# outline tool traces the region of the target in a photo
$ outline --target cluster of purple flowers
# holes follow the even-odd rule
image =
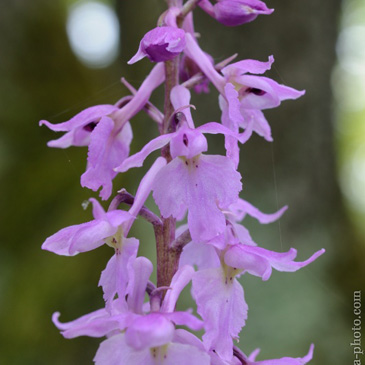
[[[297,250],[279,253],[259,247],[241,222],[247,214],[264,224],[280,219],[287,206],[272,214],[265,214],[238,196],[242,188],[241,176],[238,170],[240,145],[244,144],[254,132],[268,141],[272,141],[270,128],[262,110],[277,107],[283,100],[299,98],[303,93],[260,75],[270,68],[274,60],[271,55],[266,63],[250,59],[231,63],[231,59],[218,65],[213,64],[212,57],[200,48],[194,29],[192,10],[198,5],[206,12],[224,25],[235,26],[252,21],[260,14],[269,14],[274,11],[258,0],[219,0],[212,4],[209,0],[169,1],[169,9],[160,17],[159,26],[144,35],[136,54],[128,63],[134,63],[145,57],[157,63],[137,91],[124,80],[132,94],[113,105],[99,105],[88,108],[64,123],[54,125],[46,121],[39,122],[54,131],[66,132],[61,137],[48,143],[50,147],[88,146],[87,168],[81,177],[81,185],[95,191],[100,189],[100,196],[104,201],[112,196],[114,178],[117,174],[142,165],[149,154],[161,148],[162,154],[151,166],[140,183],[135,196],[122,189],[114,196],[106,212],[96,199],[91,199],[94,220],[65,228],[46,239],[42,248],[60,255],[72,256],[107,244],[115,251],[101,274],[99,285],[103,290],[105,307],[67,323],[59,322],[59,313],[53,314],[53,321],[66,339],[80,336],[107,337],[101,343],[94,359],[97,365],[142,364],[187,364],[302,365],[312,360],[313,344],[305,357],[257,361],[258,350],[247,356],[233,344],[246,322],[248,309],[242,287],[237,278],[246,273],[268,280],[273,270],[293,272],[309,264],[325,251],[320,249],[304,262],[295,261]],[[210,122],[196,127],[191,112],[191,88],[196,92],[209,92],[210,82],[218,90],[222,123]],[[154,267],[148,258],[138,256],[139,240],[129,236],[130,227],[139,215],[154,226],[157,251],[157,284],[149,280]],[[136,155],[128,156],[133,137],[130,120],[143,109],[157,125],[161,135],[151,139]],[[181,291],[191,282],[191,293],[196,304],[198,317],[191,311],[175,311],[176,304]],[[209,155],[206,134],[222,134],[225,139],[226,155]],[[166,93],[164,114],[149,101],[152,92],[164,82]],[[145,202],[151,192],[161,214],[155,214],[146,207]],[[127,212],[118,208],[121,202],[131,205]],[[205,331],[201,340],[190,331]]]

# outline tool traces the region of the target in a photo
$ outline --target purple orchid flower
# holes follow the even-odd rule
[[[53,320],[56,326],[61,330],[64,337],[69,338],[86,335],[86,336],[99,337],[107,336],[108,338],[101,343],[94,359],[96,364],[111,364],[118,365],[126,364],[137,365],[141,364],[152,365],[159,363],[164,365],[181,364],[187,359],[194,365],[209,364],[209,357],[202,347],[184,342],[177,336],[181,330],[176,334],[175,325],[184,325],[194,330],[202,329],[203,323],[191,314],[187,312],[174,312],[176,302],[183,288],[187,285],[194,273],[193,268],[189,266],[179,269],[174,276],[169,289],[160,307],[148,313],[143,312],[143,301],[148,279],[153,269],[152,263],[144,257],[139,257],[133,263],[133,268],[126,292],[128,294],[127,299],[119,298],[112,302],[112,311],[101,309],[68,323],[62,323],[58,321],[59,313],[54,313]]]
[[[226,236],[226,246],[223,250],[206,243],[192,242],[185,246],[180,261],[181,265],[196,265],[198,269],[193,278],[192,294],[197,304],[198,312],[204,320],[206,332],[203,336],[203,342],[207,349],[215,351],[222,359],[229,361],[233,355],[233,339],[237,338],[247,318],[248,307],[245,301],[243,290],[237,279],[241,274],[248,273],[260,277],[264,280],[268,280],[272,272],[272,268],[284,272],[294,272],[309,264],[324,253],[324,249],[320,250],[303,262],[294,261],[297,252],[294,248],[285,253],[278,253],[257,247],[249,236],[249,242],[241,242],[243,235],[237,236],[227,225]]]
[[[189,110],[183,110],[186,116],[186,123],[183,123],[175,133],[166,134],[156,138],[147,144],[141,151],[127,159],[115,170],[119,172],[126,172],[129,168],[142,166],[144,160],[152,152],[170,143],[170,151],[173,160],[160,170],[152,187],[154,198],[161,212],[162,216],[167,217],[172,216],[178,219],[182,219],[188,209],[188,222],[190,231],[193,238],[198,241],[206,241],[215,237],[225,230],[225,217],[221,210],[226,208],[238,199],[238,194],[241,189],[240,175],[235,169],[231,160],[225,156],[209,155],[201,154],[207,150],[207,141],[202,133],[210,133],[215,134],[220,133],[240,138],[227,128],[217,123],[209,123],[194,129],[190,127],[193,123]],[[189,105],[190,92],[181,86],[177,86],[172,93],[172,99],[175,109],[179,109],[183,106]]]
[[[140,60],[145,57],[147,57],[153,62],[162,62],[173,59],[183,51],[185,47],[185,34],[184,30],[171,26],[162,26],[153,29],[144,35],[141,41],[137,52],[128,62],[128,64],[132,64]]]
[[[218,0],[214,6],[209,0],[201,0],[198,5],[211,16],[221,23],[227,26],[237,26],[246,23],[250,22],[256,19],[258,15],[262,15],[263,14],[268,15],[272,13],[275,9],[268,9],[265,3],[261,1],[255,0]]]
[[[264,281],[270,277],[272,268],[281,271],[291,272],[296,271],[312,262],[325,251],[321,249],[304,262],[295,262],[296,250],[292,249],[285,253],[277,253],[260,248],[241,244],[237,244],[218,254],[222,264],[218,267],[200,270],[193,276],[193,295],[196,301],[199,313],[204,320],[206,333],[202,336],[206,348],[213,349],[225,360],[229,360],[233,357],[232,348],[232,339],[238,338],[239,333],[245,323],[248,307],[244,299],[243,289],[236,278],[245,272],[261,277]]]
[[[152,184],[159,170],[166,165],[165,159],[159,157],[142,180],[136,194],[134,202],[129,212],[114,210],[106,212],[96,200],[92,198],[94,220],[83,224],[71,226],[63,229],[51,236],[43,243],[42,248],[60,255],[71,256],[92,250],[106,243],[110,247],[114,248],[115,253],[109,261],[100,278],[99,285],[103,288],[104,298],[108,307],[116,294],[120,297],[124,297],[126,291],[131,263],[136,259],[139,243],[137,239],[133,238],[127,238],[129,230],[136,216],[150,193]]]
[[[102,105],[96,106],[86,109],[68,121],[66,122],[54,125],[44,120],[40,121],[40,125],[45,125],[53,131],[61,131],[66,132],[61,138],[48,142],[49,147],[67,148],[72,145],[77,146],[89,146],[87,168],[85,172],[81,177],[81,185],[96,191],[101,187],[100,197],[105,200],[110,197],[112,190],[112,181],[117,173],[112,169],[121,164],[124,159],[129,155],[129,148],[132,138],[132,132],[131,127],[128,121],[144,107],[154,89],[158,87],[164,80],[164,72],[163,65],[156,65],[142,84],[140,88],[130,101],[120,109],[116,106],[110,105]]]
[[[119,210],[114,210],[106,213],[99,202],[95,199],[91,197],[90,201],[93,206],[93,215],[95,219],[89,222],[64,228],[53,235],[46,239],[41,248],[55,253],[59,255],[72,256],[82,252],[86,252],[94,249],[106,243],[113,246],[115,244],[112,239],[116,240],[118,239],[113,236],[118,235],[118,229],[123,223],[132,218],[132,216],[127,212]]]
[[[124,333],[113,336],[102,342],[96,354],[94,360],[97,365],[108,364],[109,360],[113,364],[119,365],[126,364],[137,365],[141,364],[154,365],[157,363],[164,365],[185,364],[187,360],[189,363],[198,365],[202,364],[209,365],[209,355],[202,349],[197,347],[192,344],[188,344],[175,341],[175,325],[184,325],[194,330],[198,330],[202,328],[203,323],[188,312],[174,312],[176,301],[181,291],[191,279],[194,271],[191,267],[187,266],[178,271],[174,276],[172,282],[159,311],[152,312],[134,318]]]
[[[289,87],[280,84],[266,77],[246,74],[261,74],[270,68],[274,60],[271,55],[268,62],[263,62],[252,60],[244,60],[229,65],[222,69],[223,76],[215,69],[211,61],[200,48],[196,40],[190,34],[186,34],[186,47],[185,52],[186,56],[191,57],[210,81],[211,81],[221,94],[219,100],[222,113],[222,124],[226,126],[237,133],[239,128],[244,128],[246,131],[246,139],[250,138],[252,131],[263,137],[268,141],[272,141],[271,133],[271,129],[261,110],[279,106],[282,100],[296,99],[303,95],[305,91],[299,91]],[[237,142],[228,135],[226,138],[226,147],[228,155],[232,158],[236,167],[239,161]]]
[[[111,258],[101,276],[99,284],[103,288],[105,301],[109,304],[117,292],[120,297],[124,296],[128,278],[128,264],[136,258],[138,247],[138,240],[134,238],[124,238],[123,225],[134,218],[130,213],[118,210],[114,210],[109,212],[105,212],[99,203],[94,199],[90,199],[93,205],[93,210],[94,220],[83,224],[71,226],[63,229],[51,236],[43,243],[42,248],[60,255],[72,256],[82,252],[86,252],[97,248],[105,243],[114,249],[115,253]]]
[[[223,359],[228,361],[232,359],[233,355],[233,339],[239,339],[239,333],[244,325],[247,318],[248,307],[244,297],[244,292],[242,287],[238,281],[234,278],[235,271],[221,267],[211,268],[199,271],[194,275],[193,280],[192,294],[197,304],[197,310],[204,321],[205,334],[203,336],[203,343],[207,349],[216,353]]]

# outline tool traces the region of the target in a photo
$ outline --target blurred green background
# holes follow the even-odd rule
[[[319,1],[268,0],[267,5],[276,10],[272,15],[260,17],[252,23],[236,28],[226,28],[198,9],[196,13],[196,29],[201,35],[200,44],[217,62],[237,52],[240,58],[266,59],[272,53],[277,61],[268,75],[278,81],[299,89],[306,89],[306,95],[299,100],[285,102],[281,107],[265,113],[272,127],[274,144],[255,136],[241,149],[241,166],[244,188],[241,196],[265,212],[271,212],[288,203],[290,209],[279,222],[264,227],[249,218],[245,221],[255,241],[264,247],[279,251],[296,247],[302,260],[324,246],[327,252],[313,264],[296,273],[274,273],[268,283],[247,275],[241,278],[249,308],[249,319],[241,334],[240,346],[247,353],[258,347],[262,349],[259,359],[305,355],[311,342],[316,343],[313,365],[352,363],[353,291],[364,287],[365,141],[365,46],[365,0],[331,0]],[[69,0],[0,0],[0,204],[1,208],[0,253],[0,364],[90,364],[101,339],[81,338],[66,341],[50,321],[52,312],[61,311],[61,321],[68,321],[102,306],[102,291],[97,286],[99,276],[112,252],[107,246],[72,258],[60,257],[40,249],[42,242],[61,228],[91,220],[91,209],[82,209],[82,202],[96,194],[80,187],[79,178],[85,168],[87,150],[83,148],[48,149],[45,142],[57,136],[45,128],[38,128],[38,120],[45,119],[57,123],[67,120],[86,107],[103,103],[113,103],[128,93],[119,80],[123,75],[137,88],[152,65],[147,59],[128,67],[125,62],[136,52],[140,38],[155,25],[158,17],[166,8],[164,0],[104,1],[108,11],[89,1],[76,2]],[[198,123],[220,120],[216,93],[213,89],[210,95],[194,95],[192,101],[197,107],[194,118]],[[135,136],[131,152],[138,151],[147,140],[158,134],[155,125],[141,113],[132,123]],[[154,243],[151,227],[138,220],[132,232],[141,240],[141,254],[154,258]],[[124,186],[133,194],[144,169],[137,169],[115,179],[115,191]],[[210,138],[210,147],[217,145],[215,151],[222,152],[222,138]],[[162,91],[152,97],[157,106],[162,104]],[[187,294],[182,305],[191,305]]]

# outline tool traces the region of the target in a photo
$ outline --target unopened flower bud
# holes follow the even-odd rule
[[[172,59],[181,53],[185,47],[185,32],[181,29],[169,26],[161,26],[153,29],[144,35],[140,43],[137,53],[129,60],[128,64],[132,64],[147,56],[152,62],[163,62]]]
[[[227,26],[236,26],[253,21],[258,15],[263,14],[270,14],[275,10],[271,9],[268,9],[265,3],[261,1],[257,0],[218,0],[214,6],[204,1],[201,6],[202,8],[221,23]]]

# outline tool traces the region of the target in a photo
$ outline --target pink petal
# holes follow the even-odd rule
[[[160,63],[155,65],[151,71],[144,80],[142,84],[130,102],[115,112],[114,117],[115,122],[119,131],[123,126],[123,125],[139,112],[145,105],[149,99],[153,91],[165,80],[164,67],[164,63]]]
[[[247,364],[248,365],[304,365],[311,361],[313,356],[314,345],[312,344],[310,347],[308,354],[305,357],[301,358],[296,358],[286,357],[278,359],[267,360],[259,361],[249,361],[252,360],[251,355]]]
[[[258,246],[257,245],[253,240],[247,228],[246,229],[243,225],[235,223],[232,223],[235,235],[240,243],[242,243],[246,245],[254,246]]]
[[[146,53],[143,51],[141,43],[140,43],[139,47],[136,53],[127,63],[128,64],[133,64],[139,61],[145,57],[146,57]]]
[[[198,337],[184,329],[176,329],[174,335],[174,337],[173,342],[177,343],[193,345],[195,347],[201,350],[202,351],[206,351],[202,342]]]
[[[114,235],[120,225],[126,220],[132,218],[127,212],[119,211],[113,211],[106,213],[100,205],[95,199],[91,199],[93,206],[93,212],[94,216],[100,218],[89,222],[64,228],[48,238],[43,244],[41,248],[61,255],[72,256],[78,253],[92,250],[102,245],[108,237]]]
[[[288,208],[288,206],[285,206],[278,210],[277,212],[270,214],[263,213],[251,204],[243,199],[239,199],[236,203],[232,204],[229,209],[235,214],[235,221],[242,221],[247,214],[256,219],[262,224],[266,224],[271,223],[279,219],[284,213]]]
[[[271,66],[274,61],[274,56],[269,56],[268,62],[263,62],[255,60],[249,59],[236,62],[229,65],[222,69],[222,74],[228,77],[236,76],[247,73],[257,74],[261,74],[271,69]]]
[[[226,136],[230,136],[236,139],[236,140],[240,140],[239,134],[223,125],[215,122],[210,122],[198,127],[195,130],[205,134],[222,134]]]
[[[221,119],[222,124],[231,130],[238,134],[239,130],[238,124],[229,117],[229,112],[228,103],[221,94],[219,97],[219,105],[222,112]],[[239,160],[239,155],[240,151],[237,140],[234,138],[226,135],[225,140],[225,146],[226,152],[227,157],[231,159],[236,169],[238,168]]]
[[[221,94],[224,94],[225,79],[215,70],[214,66],[207,55],[202,51],[197,42],[193,37],[193,36],[188,33],[186,35],[186,43],[185,54],[195,62],[206,76],[214,85]]]
[[[198,268],[198,270],[201,270],[214,267],[220,267],[220,262],[219,257],[214,246],[204,243],[197,243],[192,241],[183,248],[183,251],[180,257],[179,263],[179,267],[186,265],[196,265]]]
[[[141,208],[142,208],[150,193],[153,185],[154,180],[159,171],[166,165],[166,160],[162,157],[158,157],[141,181],[137,190],[133,204],[129,210],[129,214],[135,218],[138,214]],[[130,219],[124,226],[124,235],[127,236],[130,228],[133,223],[134,219]]]
[[[144,350],[142,349],[162,346],[168,343],[172,340],[175,329],[173,323],[169,320],[161,313],[154,312],[145,316],[141,316],[135,319],[131,325],[126,329],[126,343],[136,350]]]
[[[82,128],[79,132],[74,131],[68,132],[58,139],[49,141],[47,144],[48,147],[59,148],[65,149],[73,145],[76,146],[86,146],[89,144],[90,140],[90,132],[84,131]],[[76,139],[76,134],[77,134],[78,139],[77,137]]]
[[[192,266],[187,265],[180,268],[177,271],[174,275],[171,281],[170,288],[167,292],[164,299],[163,303],[161,307],[161,312],[173,312],[175,308],[178,298],[181,292],[190,281],[194,274],[194,270]]]
[[[163,147],[170,142],[171,139],[174,134],[164,134],[152,140],[143,147],[141,151],[131,156],[123,161],[124,162],[117,167],[113,170],[119,172],[124,172],[132,168],[137,167],[141,167],[144,161],[150,153],[154,151]]]
[[[153,269],[153,265],[147,258],[143,257],[139,257],[134,260],[133,265],[133,269],[129,275],[129,280],[127,290],[128,297],[127,300],[128,306],[130,310],[137,314],[143,314],[143,305],[145,294],[146,289],[149,278],[152,273]]]
[[[243,108],[254,109],[265,109],[277,107],[281,101],[291,99],[297,99],[305,93],[304,91],[299,91],[289,87],[280,84],[266,77],[250,75],[245,75],[236,77],[236,82],[248,89],[240,89],[241,105]],[[263,92],[258,94],[249,90],[259,90]]]
[[[122,247],[116,250],[116,254],[110,259],[105,269],[102,273],[98,285],[103,288],[104,296],[103,295],[107,307],[109,310],[112,301],[117,293],[119,298],[124,299],[126,294],[126,290],[129,278],[128,274],[130,266],[132,266],[137,254],[139,242],[134,238],[124,239]]]
[[[81,177],[81,185],[85,187],[85,186],[95,191],[100,187],[102,187],[100,195],[104,200],[109,198],[112,191],[112,179],[115,177],[116,173],[113,169],[122,163],[128,155],[129,151],[129,147],[132,136],[130,125],[126,124],[121,131],[116,135],[113,134],[114,128],[114,121],[108,117],[103,117],[93,131],[91,135],[91,139],[89,147],[88,160],[88,166],[86,171]]]
[[[235,82],[241,86],[239,92],[241,104],[241,107],[247,109],[259,109],[259,110],[277,107],[280,103],[280,98],[265,77],[253,75],[243,75],[235,78]]]
[[[270,263],[266,258],[249,251],[245,249],[247,245],[232,245],[228,250],[224,256],[224,262],[231,267],[243,270],[253,275],[260,277],[264,280],[266,280],[271,276],[272,270]]]
[[[193,239],[198,242],[209,240],[217,236],[225,230],[226,225],[224,215],[221,210],[225,208],[238,199],[238,194],[242,187],[240,180],[241,176],[235,169],[232,161],[228,158],[223,156],[201,155],[199,160],[189,173],[189,183],[186,188],[188,192],[187,196],[189,209],[188,216],[188,222],[191,235]]]
[[[227,100],[228,104],[228,113],[229,117],[233,122],[236,126],[243,122],[243,118],[240,111],[240,106],[239,95],[232,84],[231,83],[227,83],[224,88],[225,92],[225,96]]]
[[[188,221],[189,227],[193,240],[198,242],[210,240],[217,236],[225,230],[225,217],[221,210],[225,208],[238,199],[238,194],[241,189],[240,174],[236,171],[232,162],[229,158],[222,156],[213,156],[201,155],[189,160],[183,160],[177,157],[160,170],[154,182],[153,191],[153,196],[160,210],[163,217],[168,217],[172,215],[178,219],[182,217],[188,207]]]
[[[178,130],[174,135],[170,143],[170,152],[173,159],[177,157],[185,157],[190,159],[199,154],[203,152],[207,151],[208,147],[207,141],[204,135],[197,129],[193,129],[184,124]]]
[[[45,120],[41,120],[38,125],[46,125],[50,129],[54,131],[70,131],[82,126],[84,126],[99,119],[104,116],[108,115],[112,113],[118,109],[115,105],[99,105],[90,107],[82,111],[69,120],[65,122],[57,124],[52,124]]]
[[[257,109],[247,109],[241,106],[240,111],[244,119],[242,123],[239,125],[241,128],[252,130],[259,135],[269,142],[272,142],[273,140],[271,133],[271,129],[269,124],[266,119],[262,111]]]
[[[160,170],[153,184],[153,197],[157,204],[163,217],[173,216],[178,219],[182,218],[186,211],[187,205],[186,188],[189,181],[189,175],[187,169],[184,168],[183,162],[180,158],[176,158]]]
[[[129,212],[120,210],[113,210],[105,213],[105,217],[103,219],[107,220],[111,226],[115,227],[119,227],[124,223],[127,221],[131,220],[133,217]]]
[[[69,121],[57,124],[52,124],[44,120],[40,121],[39,125],[46,125],[50,129],[54,131],[61,131],[68,132],[58,139],[50,141],[47,145],[50,147],[63,148],[67,148],[72,145],[77,146],[84,146],[88,145],[90,137],[90,131],[85,128],[90,124],[98,122],[102,117],[110,114],[119,109],[115,106],[111,105],[98,105],[86,109],[81,112],[69,120]]]
[[[120,318],[111,317],[109,313],[103,308],[83,316],[73,321],[65,323],[61,323],[58,319],[60,315],[60,312],[55,312],[52,317],[52,320],[56,327],[61,330],[61,333],[64,337],[69,339],[81,336],[98,337],[102,337],[120,327]]]
[[[297,253],[295,249],[291,249],[287,252],[283,253],[279,253],[267,250],[260,247],[256,247],[239,244],[230,247],[227,251],[224,258],[226,264],[233,267],[245,270],[251,274],[262,277],[263,280],[267,280],[271,275],[271,267],[279,271],[290,272],[296,271],[314,261],[318,257],[324,253],[324,249],[320,250],[314,254],[308,259],[302,262],[294,262]]]
[[[245,143],[251,137],[253,128],[253,122],[246,123],[241,110],[241,104],[239,100],[239,94],[231,83],[227,83],[225,87],[225,97],[227,101],[225,101],[223,97],[220,97],[220,105],[222,112],[222,123],[237,134],[239,130],[239,126],[245,125],[245,132],[241,134],[239,140],[241,143]],[[227,152],[227,156],[231,158],[237,168],[239,160],[239,149],[236,141],[232,137],[227,135],[225,141],[225,145]]]
[[[273,80],[265,77],[264,79],[269,83],[280,99],[280,101],[287,100],[294,100],[304,95],[305,94],[305,90],[297,90],[293,88],[280,84]]]
[[[101,220],[106,218],[106,214],[105,211],[101,205],[96,199],[92,198],[89,199],[89,200],[92,204],[93,208],[92,212],[95,219],[96,220]]]
[[[94,223],[87,226],[82,227],[75,233],[70,242],[69,247],[69,251],[70,255],[74,255],[78,253],[90,251],[104,244],[107,238],[115,234],[118,228],[111,225],[108,221],[100,220],[96,220],[89,223]]]
[[[236,279],[231,279],[226,277],[222,268],[216,268],[196,272],[193,278],[193,295],[196,300],[198,312],[204,320],[206,333],[202,336],[206,349],[213,350],[225,360],[231,360],[233,355],[232,349],[233,345],[232,338],[237,338],[240,331],[244,325],[247,318],[247,304],[245,303],[243,289]]]
[[[308,265],[314,261],[325,252],[325,249],[321,249],[315,253],[309,258],[306,260],[302,262],[286,261],[287,260],[276,259],[276,257],[274,257],[272,262],[271,263],[272,267],[279,271],[290,272],[294,272]]]
[[[116,229],[115,227],[111,227],[106,221],[93,221],[64,228],[46,239],[42,246],[42,249],[53,252],[59,255],[72,256],[80,252],[85,252],[101,246],[104,242],[105,238],[115,233]],[[73,249],[72,245],[78,245],[78,239],[81,243],[81,250]]]
[[[46,239],[46,240],[42,245],[42,249],[55,253],[59,255],[70,256],[69,249],[72,239],[77,232],[83,227],[90,227],[93,222],[89,222],[81,225],[75,225],[61,229],[61,230]]]
[[[96,354],[94,358],[95,365],[138,365],[142,364],[147,365],[155,365],[155,361],[151,355],[150,349],[146,349],[141,351],[137,351],[127,345],[124,332],[120,334],[115,335],[109,338],[101,343]]]
[[[179,312],[165,313],[165,317],[172,321],[175,325],[184,326],[186,326],[195,331],[198,331],[202,329],[204,324],[201,320],[197,318],[192,314],[188,312],[184,312],[178,311]]]

